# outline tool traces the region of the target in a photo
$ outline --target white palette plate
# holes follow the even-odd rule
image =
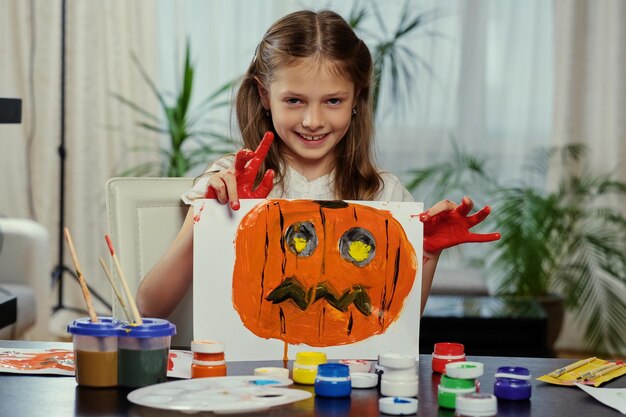
[[[259,411],[309,398],[313,395],[309,392],[297,389],[283,388],[293,383],[290,379],[258,376],[229,376],[225,377],[202,378],[168,382],[149,386],[138,389],[128,394],[128,400],[136,404],[148,407],[186,412],[210,411],[219,414],[239,413]]]

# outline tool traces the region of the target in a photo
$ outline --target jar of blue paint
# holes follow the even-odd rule
[[[527,368],[521,367],[503,366],[505,367],[499,367],[495,375],[494,390],[494,394],[498,399],[513,400],[528,400],[531,396],[531,376],[529,371]]]
[[[314,388],[316,395],[326,397],[334,397],[334,398],[351,396],[351,381],[349,372],[349,368],[347,365],[335,363],[318,364],[316,379],[315,377]]]

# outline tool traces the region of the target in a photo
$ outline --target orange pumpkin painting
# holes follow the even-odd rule
[[[235,261],[233,275],[233,305],[245,327],[259,337],[278,339],[290,344],[305,344],[318,347],[351,344],[384,332],[401,314],[405,300],[412,289],[417,270],[416,254],[401,225],[388,211],[360,204],[340,201],[280,200],[266,200],[249,211],[240,223],[235,238]]]

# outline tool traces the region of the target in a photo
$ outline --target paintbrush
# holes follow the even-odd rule
[[[580,360],[576,362],[565,367],[559,368],[548,374],[548,376],[555,378],[557,378],[565,373],[566,373],[581,367],[597,359],[596,357],[591,357],[586,359]]]
[[[94,308],[92,304],[90,293],[86,283],[84,279],[80,265],[72,239],[68,228],[66,226],[64,229],[64,233],[75,268],[77,276],[83,295],[91,321],[91,322],[95,323],[99,321]]]
[[[119,303],[121,307],[125,314],[126,318],[130,321],[132,321],[131,316],[126,307],[126,303],[124,301],[122,296],[114,282],[114,280],[105,262],[102,257],[99,257],[99,261],[113,289]]]
[[[577,379],[581,379],[588,380],[593,379],[606,374],[620,368],[624,366],[624,364],[621,360],[616,362],[611,362],[601,367],[591,371],[589,371],[579,376]]]
[[[125,276],[118,259],[115,253],[112,242],[108,234],[104,236],[108,245],[113,261],[115,267],[118,273],[129,305],[133,314],[134,320],[136,324],[143,324],[143,320],[142,320],[136,305],[134,298],[131,293]]]

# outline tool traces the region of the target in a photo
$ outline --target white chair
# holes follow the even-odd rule
[[[41,340],[46,338],[48,331],[48,320],[50,313],[52,296],[49,281],[49,233],[43,225],[29,219],[11,218],[0,217],[0,288],[3,292],[16,296],[17,302],[17,319],[15,323],[0,330],[0,339],[20,339],[26,336]]]
[[[131,178],[121,177],[108,180],[106,184],[106,204],[109,232],[118,257],[131,291],[135,295],[141,280],[164,253],[182,225],[188,208],[179,197],[193,185],[193,178]],[[172,338],[171,346],[188,347],[193,337],[193,324],[192,293],[191,288],[169,318],[177,327],[177,335]],[[111,292],[114,317],[125,318],[113,292]],[[119,282],[115,268],[111,268],[115,278]]]

